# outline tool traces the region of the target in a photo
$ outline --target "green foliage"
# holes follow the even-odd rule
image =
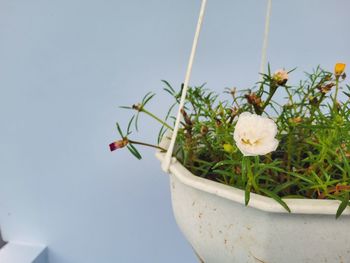
[[[306,74],[307,78],[296,86],[289,86],[285,82],[276,79],[269,69],[267,74],[262,74],[262,79],[255,87],[238,92],[234,89],[226,89],[225,93],[230,97],[224,100],[219,99],[219,95],[205,88],[205,85],[189,88],[185,106],[182,110],[183,120],[178,134],[176,151],[173,153],[182,164],[195,175],[229,185],[245,191],[245,201],[248,205],[251,192],[264,195],[274,199],[289,212],[291,212],[282,198],[336,199],[341,201],[336,217],[338,218],[349,204],[350,180],[350,86],[346,85],[342,95],[347,99],[343,101],[338,101],[338,91],[345,74],[339,77],[318,67],[310,74]],[[263,156],[249,157],[244,157],[237,147],[233,138],[233,133],[239,114],[246,111],[273,118],[277,125],[279,145],[276,151]],[[171,115],[172,110],[179,102],[181,94],[181,88],[178,92],[166,81],[162,81],[165,85],[164,90],[174,98],[174,102],[171,106],[164,121],[145,110],[145,105],[154,97],[151,93],[147,94],[137,110],[137,114],[144,112],[160,122],[162,126],[158,138],[158,144],[162,137],[172,127],[166,123],[168,119],[175,119]],[[286,103],[282,106],[273,100],[276,91],[282,89],[285,93]],[[132,149],[133,155],[141,156]]]

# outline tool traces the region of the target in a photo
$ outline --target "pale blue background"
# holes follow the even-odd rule
[[[161,79],[166,79],[178,87],[183,80],[200,4],[200,0],[126,0],[104,1],[63,0],[59,1],[37,0],[0,0],[0,223],[5,239],[44,243],[49,246],[49,263],[182,262],[197,262],[190,247],[180,233],[172,216],[167,176],[161,170],[152,150],[140,149],[145,159],[137,162],[127,151],[108,152],[108,143],[118,138],[114,124],[117,120],[125,125],[131,113],[117,108],[116,106],[135,103],[148,91],[160,93],[150,105],[151,109],[160,114],[166,110],[169,99],[162,91]],[[291,82],[305,70],[310,70],[319,64],[330,70],[338,60],[350,63],[350,15],[350,0],[279,0],[274,2],[268,56],[273,69],[299,66],[298,73],[293,74]],[[220,92],[225,87],[237,86],[243,88],[251,87],[258,77],[266,0],[241,1],[209,0],[207,13],[199,45],[191,83],[196,84],[208,82],[208,86]],[[148,117],[142,117],[141,132],[136,138],[152,142],[159,128]]]

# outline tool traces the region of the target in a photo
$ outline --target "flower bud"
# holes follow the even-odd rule
[[[298,117],[290,118],[289,121],[291,124],[298,124],[302,122],[303,120],[299,115]]]
[[[315,96],[309,96],[309,101],[310,105],[317,106],[319,101]]]
[[[141,111],[142,110],[142,106],[139,102],[138,104],[134,104],[132,107],[133,109],[137,111]]]
[[[273,75],[272,78],[279,86],[283,86],[287,83],[288,79],[289,75],[288,77],[288,72],[282,69],[277,70]]]
[[[346,64],[342,63],[336,63],[334,70],[335,77],[338,78],[343,74],[346,66]]]
[[[204,125],[202,125],[200,131],[203,136],[207,134],[208,132],[208,127]]]
[[[222,125],[222,121],[220,119],[216,118],[215,119],[216,127],[220,127]]]
[[[225,143],[223,146],[224,151],[228,153],[232,153],[236,151],[235,150],[234,146],[228,143]]]
[[[128,140],[126,139],[122,139],[124,140],[119,140],[114,142],[110,144],[109,143],[110,151],[113,151],[124,147],[128,144]]]

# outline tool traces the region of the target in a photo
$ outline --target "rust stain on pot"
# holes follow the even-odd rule
[[[196,203],[196,201],[193,201],[192,205],[193,207]]]
[[[198,219],[199,217],[201,220],[203,213],[201,211],[198,215]]]

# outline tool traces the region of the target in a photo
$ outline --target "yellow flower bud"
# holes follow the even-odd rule
[[[233,153],[235,151],[233,146],[230,144],[227,143],[223,145],[224,151],[228,153]]]
[[[341,63],[337,63],[335,66],[334,73],[336,77],[338,77],[342,75],[345,69],[346,65],[347,64]]]

